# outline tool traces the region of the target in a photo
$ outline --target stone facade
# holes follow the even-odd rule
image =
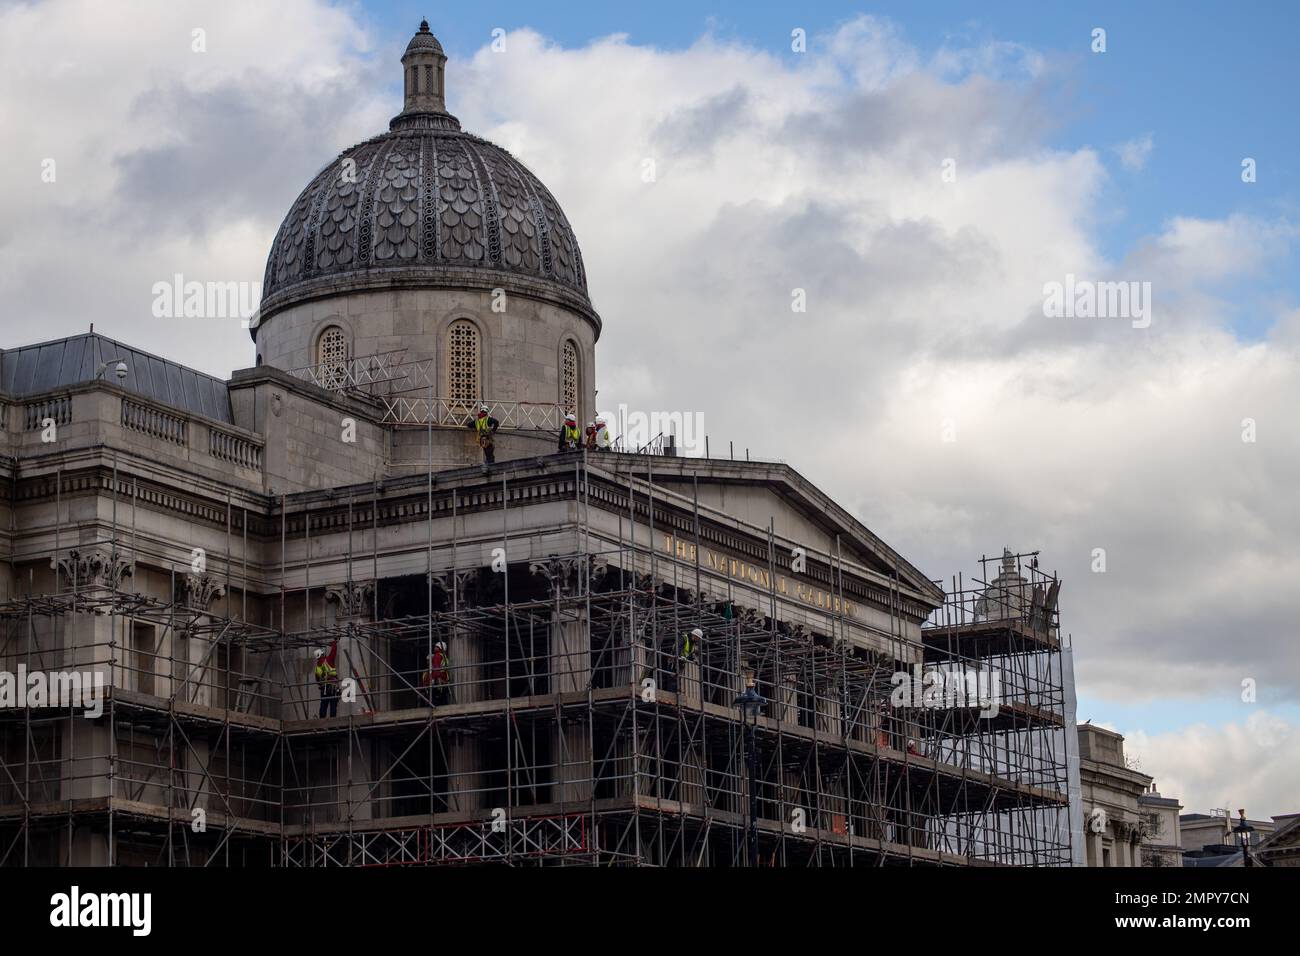
[[[1142,863],[1148,867],[1179,868],[1183,866],[1183,852],[1179,819],[1182,805],[1178,800],[1162,796],[1156,789],[1153,783],[1150,789],[1139,796],[1138,803],[1141,816],[1142,850]]]
[[[449,397],[449,327],[456,321],[470,321],[478,331],[480,394],[473,398],[556,404],[562,403],[561,365],[564,343],[571,342],[578,352],[578,407],[573,409],[584,423],[595,415],[595,347],[598,328],[587,315],[516,289],[520,285],[506,276],[487,277],[486,282],[502,281],[502,295],[494,295],[492,289],[419,289],[396,292],[356,292],[286,307],[259,331],[258,348],[261,365],[290,370],[316,365],[319,336],[330,327],[343,329],[351,357],[400,352],[405,363],[431,363],[417,374],[430,376],[435,397]],[[425,382],[422,378],[414,383],[410,396],[421,399]]]
[[[1150,777],[1128,767],[1125,760],[1122,735],[1090,724],[1080,724],[1078,728],[1083,811],[1087,865],[1098,867],[1134,867],[1143,865],[1143,819],[1138,800],[1151,784]]]

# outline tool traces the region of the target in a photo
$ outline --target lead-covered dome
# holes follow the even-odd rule
[[[293,303],[346,291],[381,288],[520,286],[558,299],[592,316],[581,253],[574,232],[558,203],[540,180],[506,150],[462,131],[458,120],[445,111],[445,54],[424,22],[402,57],[406,106],[384,133],[348,149],[315,176],[291,207],[274,240],[264,276],[261,322]]]

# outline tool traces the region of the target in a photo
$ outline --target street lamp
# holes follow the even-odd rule
[[[1237,833],[1242,850],[1243,860],[1243,866],[1249,867],[1254,865],[1248,850],[1250,842],[1250,834],[1255,829],[1247,823],[1245,809],[1239,809],[1239,823],[1232,829]]]
[[[758,867],[757,830],[756,822],[758,805],[757,788],[757,764],[756,719],[766,700],[756,691],[754,672],[748,668],[745,672],[746,684],[745,690],[735,699],[735,705],[741,712],[749,791],[749,801],[747,831],[747,853],[748,867]]]

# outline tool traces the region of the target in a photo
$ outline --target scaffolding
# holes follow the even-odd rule
[[[307,547],[301,588],[289,589],[284,555],[289,529],[325,527],[312,501],[279,499],[265,538],[280,541],[280,574],[250,572],[226,547],[222,611],[200,583],[171,571],[170,590],[161,598],[136,579],[135,532],[43,556],[55,570],[43,593],[29,567],[26,593],[0,604],[0,672],[101,673],[102,713],[91,719],[75,704],[0,708],[0,865],[68,864],[376,866],[496,863],[515,865],[743,865],[751,826],[761,866],[1069,865],[1071,855],[1056,577],[1038,570],[1037,556],[1004,554],[969,583],[955,578],[917,637],[905,628],[906,598],[896,570],[876,583],[889,623],[867,624],[846,614],[848,562],[835,550],[807,557],[827,589],[825,607],[792,606],[777,590],[778,550],[772,524],[752,582],[703,582],[700,498],[676,495],[695,539],[666,553],[654,541],[656,516],[675,494],[628,474],[617,540],[604,540],[589,524],[590,497],[616,484],[593,487],[595,465],[579,455],[569,483],[578,518],[565,539],[572,546],[493,569],[476,552],[433,534],[434,515],[455,514],[471,497],[502,510],[502,540],[511,476],[468,490],[427,486],[426,573],[380,576],[378,534],[368,555],[352,549],[353,527],[378,526],[379,487],[347,489],[345,579],[335,580],[331,615]],[[344,714],[326,717],[311,673],[312,649],[339,642]],[[422,674],[438,641],[451,648],[447,697],[437,700]],[[751,724],[756,755],[751,773],[736,699],[748,687],[766,702]],[[688,654],[681,637],[697,627],[705,638]],[[249,514],[226,521],[248,540]],[[93,582],[77,575],[98,560]]]
[[[492,399],[470,400],[433,396],[436,376],[432,359],[406,360],[406,348],[393,351],[321,363],[290,370],[288,375],[323,389],[377,402],[379,423],[397,428],[427,425],[456,428],[471,426],[482,404],[504,429],[557,432],[563,423],[565,414],[574,410],[559,403]]]

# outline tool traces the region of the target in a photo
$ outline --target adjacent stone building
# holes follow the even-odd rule
[[[1078,736],[1087,865],[1103,867],[1133,867],[1143,865],[1143,812],[1139,800],[1152,784],[1152,778],[1128,767],[1124,756],[1123,735],[1088,723],[1077,725]]]
[[[1177,799],[1161,796],[1153,782],[1149,790],[1138,796],[1138,803],[1141,825],[1141,859],[1143,865],[1151,867],[1182,867],[1183,848],[1181,843],[1180,816],[1182,805]]]
[[[1275,829],[1256,844],[1254,851],[1254,858],[1261,866],[1294,867],[1300,866],[1300,814],[1294,813],[1272,817]]]

